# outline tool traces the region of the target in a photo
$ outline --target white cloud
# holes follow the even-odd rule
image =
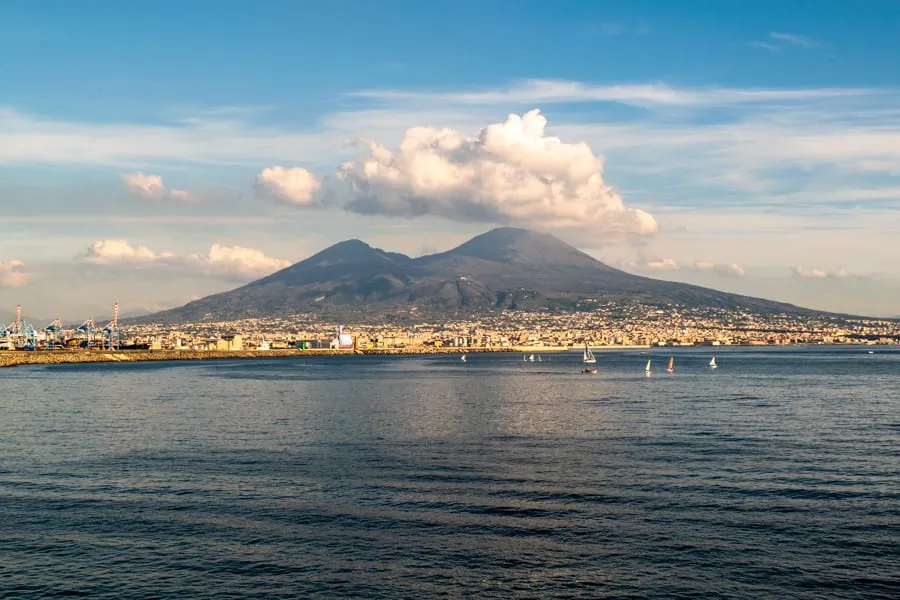
[[[96,264],[135,263],[150,263],[174,257],[172,253],[157,254],[145,246],[134,246],[125,240],[99,240],[94,242],[82,258],[88,262]]]
[[[281,202],[297,206],[312,206],[315,201],[315,195],[321,186],[321,182],[313,173],[301,167],[286,168],[279,166],[262,169],[257,178],[256,187],[258,193]]]
[[[770,32],[764,41],[756,41],[750,42],[750,45],[765,49],[774,52],[779,52],[791,47],[807,49],[822,45],[818,41],[806,36],[795,34],[780,32]]]
[[[214,243],[206,255],[192,253],[180,255],[169,252],[156,252],[145,246],[135,246],[125,240],[98,240],[92,244],[85,254],[79,257],[82,261],[98,265],[153,268],[175,268],[193,271],[213,276],[252,279],[266,275],[289,266],[290,261],[267,256],[259,250],[237,246],[225,246]]]
[[[537,109],[522,115],[510,115],[506,121],[488,126],[475,139],[455,130],[418,127],[407,130],[398,148],[394,151],[372,142],[368,156],[341,166],[336,177],[346,184],[345,192],[349,194],[348,209],[359,213],[406,217],[435,215],[458,221],[513,223],[546,228],[645,235],[655,233],[658,227],[654,218],[645,211],[625,206],[619,193],[603,181],[603,162],[586,143],[567,143],[545,134],[546,120]]]
[[[267,256],[259,250],[237,246],[224,246],[217,244],[213,244],[206,256],[189,255],[189,262],[195,262],[202,266],[208,266],[213,272],[223,272],[236,275],[259,276],[266,275],[290,266],[290,261]]]
[[[97,123],[53,120],[0,107],[0,164],[109,164],[116,165],[181,164],[254,165],[287,161],[320,166],[352,157],[347,139],[369,138],[383,141],[419,123],[462,129],[476,126],[500,110],[574,102],[628,104],[650,109],[625,123],[602,114],[587,122],[559,122],[552,133],[566,137],[569,130],[605,153],[619,149],[635,149],[635,155],[622,162],[652,165],[662,169],[682,170],[683,165],[716,173],[724,162],[729,169],[834,163],[844,168],[900,173],[897,113],[896,90],[856,88],[813,88],[767,89],[708,87],[675,87],[661,83],[599,85],[588,82],[557,80],[525,80],[500,88],[443,91],[371,90],[349,94],[371,102],[357,110],[324,114],[309,128],[261,127],[237,110],[207,112],[203,117],[156,125],[133,123]],[[702,124],[693,119],[679,119],[688,111],[712,107],[729,108],[730,118]]]
[[[649,259],[643,258],[636,261],[624,262],[623,266],[642,270],[665,271],[677,271],[679,270],[711,272],[726,277],[743,277],[747,274],[745,270],[742,266],[733,263],[729,264],[716,263],[711,261],[694,261],[693,263],[683,264],[672,258],[653,258]]]
[[[260,127],[239,119],[246,116],[239,113],[213,114],[201,119],[188,119],[160,125],[131,122],[117,123],[101,123],[55,120],[0,107],[0,164],[79,165],[116,165],[144,168],[149,164],[166,165],[171,164],[258,165],[261,160],[309,162],[323,158],[339,160],[348,156],[345,140],[356,133],[341,129],[340,124],[332,124],[311,130],[293,130],[280,127]]]
[[[660,83],[599,85],[577,81],[563,80],[532,79],[514,83],[504,88],[474,91],[447,91],[365,90],[348,95],[379,101],[424,104],[494,105],[583,102],[609,102],[634,105],[667,105],[700,106],[776,102],[859,96],[873,94],[872,90],[853,88],[771,89],[706,87],[692,88],[679,88]]]
[[[769,38],[773,40],[791,45],[807,48],[819,45],[819,42],[811,38],[802,35],[779,32],[769,32]]]
[[[744,277],[746,273],[745,269],[741,266],[735,263],[725,264],[716,263],[709,261],[695,261],[690,268],[700,271],[711,271],[723,276],[736,277]]]
[[[0,261],[0,287],[14,288],[23,286],[29,281],[29,274],[24,271],[24,264],[22,261],[14,260]]]
[[[642,267],[653,270],[660,270],[667,271],[680,269],[678,262],[670,258],[664,258],[662,259],[656,259],[646,260],[638,265]]]
[[[844,269],[840,269],[835,271],[829,271],[821,269],[798,266],[792,269],[793,276],[800,278],[823,279],[843,279],[853,277],[857,277]]]
[[[196,199],[188,192],[183,190],[167,188],[164,184],[161,176],[141,173],[121,174],[122,179],[130,193],[137,196],[148,200],[157,201],[184,202],[191,202]]]

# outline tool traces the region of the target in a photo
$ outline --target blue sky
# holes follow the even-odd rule
[[[39,315],[74,319],[101,314],[115,300],[128,312],[161,308],[234,286],[350,236],[412,254],[444,249],[496,224],[511,223],[548,230],[625,270],[834,310],[896,316],[900,280],[900,128],[900,3],[874,0],[859,4],[826,1],[372,2],[4,2],[0,8],[0,288],[0,315],[20,302]],[[49,291],[63,283],[70,294],[63,308]],[[464,144],[466,159],[446,145]],[[550,176],[558,187],[538,188]]]

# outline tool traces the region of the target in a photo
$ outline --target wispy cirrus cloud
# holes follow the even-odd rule
[[[149,165],[258,165],[260,160],[282,160],[315,161],[325,153],[328,157],[349,156],[345,143],[353,133],[328,124],[306,130],[257,125],[231,110],[225,115],[207,114],[201,119],[186,118],[163,124],[152,124],[136,122],[98,122],[54,119],[0,107],[0,164],[67,165],[103,165],[119,167],[145,168]]]
[[[759,40],[750,43],[751,45],[775,52],[791,47],[807,49],[822,45],[818,40],[803,35],[781,32],[770,32],[765,40]]]
[[[387,102],[487,105],[587,102],[606,102],[645,106],[654,105],[708,106],[806,100],[862,96],[877,93],[876,90],[855,88],[768,89],[711,87],[679,88],[662,83],[601,85],[577,81],[535,79],[518,82],[501,88],[480,90],[416,91],[389,89],[371,89],[347,94],[348,96]]]
[[[792,45],[806,48],[820,45],[819,42],[809,37],[803,35],[780,32],[770,32],[769,38],[777,41]]]

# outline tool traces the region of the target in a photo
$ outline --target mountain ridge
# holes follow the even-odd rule
[[[504,309],[588,311],[593,303],[609,301],[638,302],[660,306],[676,304],[708,308],[734,308],[760,313],[827,314],[786,303],[729,293],[694,285],[642,277],[613,268],[549,234],[502,226],[477,236],[447,251],[414,258],[380,249],[356,239],[339,242],[291,266],[240,287],[196,300],[183,306],[133,320],[171,322],[236,319],[311,312],[338,319],[416,312],[420,315],[445,317],[495,312]]]

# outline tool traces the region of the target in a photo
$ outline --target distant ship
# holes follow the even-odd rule
[[[667,371],[670,375],[674,373],[674,358],[675,357],[671,356],[668,363]]]
[[[466,362],[467,361],[467,357],[466,354],[462,354],[460,358],[460,359],[462,362]]]
[[[651,360],[653,359],[648,359],[648,360],[645,367],[645,372],[648,377],[651,376]]]
[[[711,369],[716,369],[717,367],[716,359],[715,356],[713,356],[708,365]]]

